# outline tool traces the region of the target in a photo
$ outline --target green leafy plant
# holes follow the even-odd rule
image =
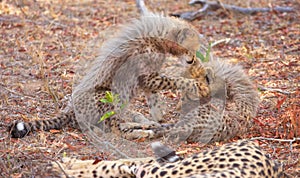
[[[209,43],[209,45],[206,51],[205,57],[200,51],[197,51],[196,53],[196,57],[201,58],[199,59],[203,62],[208,62],[209,60],[211,49],[212,45],[211,47],[211,43]]]
[[[100,99],[100,102],[108,104],[116,104],[120,103],[120,101],[119,94],[114,94],[110,91],[106,91],[105,96],[105,98]],[[103,115],[100,119],[99,122],[101,122],[105,120],[106,119],[107,119],[116,114],[116,111],[109,111],[104,114]],[[120,109],[124,108],[125,104],[122,104],[120,108]]]

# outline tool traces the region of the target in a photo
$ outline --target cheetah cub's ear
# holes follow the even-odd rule
[[[182,160],[182,158],[178,156],[174,150],[166,146],[159,142],[155,142],[151,144],[152,149],[154,153],[157,158],[156,162],[157,161],[159,163],[171,163],[176,162],[180,160]]]
[[[197,51],[200,47],[200,38],[198,32],[190,28],[183,28],[182,30],[181,28],[177,34],[176,39],[177,42],[187,49],[191,50],[192,51]]]
[[[194,29],[192,27],[190,28],[177,28],[170,30],[170,31],[166,37],[167,39],[175,42],[185,48],[191,51],[196,52],[200,47],[201,42],[200,39],[199,33]]]
[[[205,70],[206,70],[206,74],[205,78],[207,83],[210,84],[214,83],[215,78],[215,74],[212,68],[210,67],[206,67]]]

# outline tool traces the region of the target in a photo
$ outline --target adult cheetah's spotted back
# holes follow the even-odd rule
[[[265,178],[278,177],[276,178],[290,177],[284,173],[282,167],[275,163],[253,142],[245,141],[237,141],[239,142],[226,144],[220,147],[209,150],[199,153],[187,158],[179,159],[173,159],[173,157],[169,157],[165,162],[157,162],[155,158],[135,159],[108,161],[103,161],[93,164],[94,161],[86,161],[74,160],[70,162],[62,163],[64,170],[69,176],[80,177],[101,177],[105,178],[112,177],[131,177],[148,178],[163,177],[186,178],[223,177],[260,178],[264,177]],[[164,149],[159,144],[154,150]],[[69,164],[69,168],[65,166]],[[59,170],[56,166],[55,170]]]
[[[282,169],[263,153],[257,145],[252,142],[244,141],[239,141],[236,143],[232,143],[221,146],[221,147],[208,150],[177,162],[173,163],[167,163],[163,165],[148,163],[140,167],[137,174],[137,177],[145,178],[160,177],[167,177],[169,176],[178,178],[185,177],[237,177],[251,178],[270,177],[285,177],[285,174],[283,174]]]

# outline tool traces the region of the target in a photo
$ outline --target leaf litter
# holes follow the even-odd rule
[[[0,45],[0,112],[2,127],[0,127],[0,163],[0,177],[57,177],[59,173],[52,171],[49,167],[49,161],[58,160],[65,156],[74,156],[80,159],[111,160],[110,153],[97,150],[80,131],[68,127],[62,131],[38,132],[22,139],[10,139],[4,126],[15,120],[23,120],[46,119],[54,117],[67,103],[67,97],[71,92],[77,63],[83,60],[89,61],[97,55],[95,48],[89,46],[89,42],[94,39],[100,38],[100,44],[105,38],[108,29],[139,15],[134,3],[130,1],[101,1],[96,3],[88,0],[82,1],[63,1],[59,0],[51,1],[13,1],[5,0],[0,2],[0,32],[1,36]],[[300,8],[296,0],[288,1],[283,0],[279,1],[271,0],[272,6],[279,5],[291,6],[299,10],[292,13],[272,13],[247,16],[224,11],[218,11],[191,22],[198,28],[199,32],[207,37],[208,41],[213,42],[226,39],[226,43],[219,42],[212,49],[214,55],[237,64],[241,64],[258,86],[265,86],[264,90],[260,91],[262,101],[253,127],[249,133],[229,141],[231,142],[243,138],[256,140],[269,155],[284,165],[288,172],[296,177],[300,175],[300,140],[295,138],[300,138],[300,92],[299,88],[300,74],[300,34],[299,30]],[[197,8],[188,6],[184,1],[156,1],[147,2],[150,9],[168,12],[181,12]],[[177,151],[185,156],[209,148],[223,144],[221,142],[210,145],[195,144],[182,144]],[[257,1],[249,0],[250,4],[257,7],[267,6],[266,1]],[[238,0],[235,5],[247,5],[245,1]],[[135,102],[144,106],[144,100]],[[175,95],[165,92],[173,98],[177,98]],[[284,91],[285,94],[277,91]],[[139,148],[150,150],[149,148]]]

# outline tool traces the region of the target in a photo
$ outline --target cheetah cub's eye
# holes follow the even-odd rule
[[[214,81],[215,76],[214,75],[213,69],[209,67],[206,68],[206,73],[205,77],[206,81],[208,84],[212,84]]]

